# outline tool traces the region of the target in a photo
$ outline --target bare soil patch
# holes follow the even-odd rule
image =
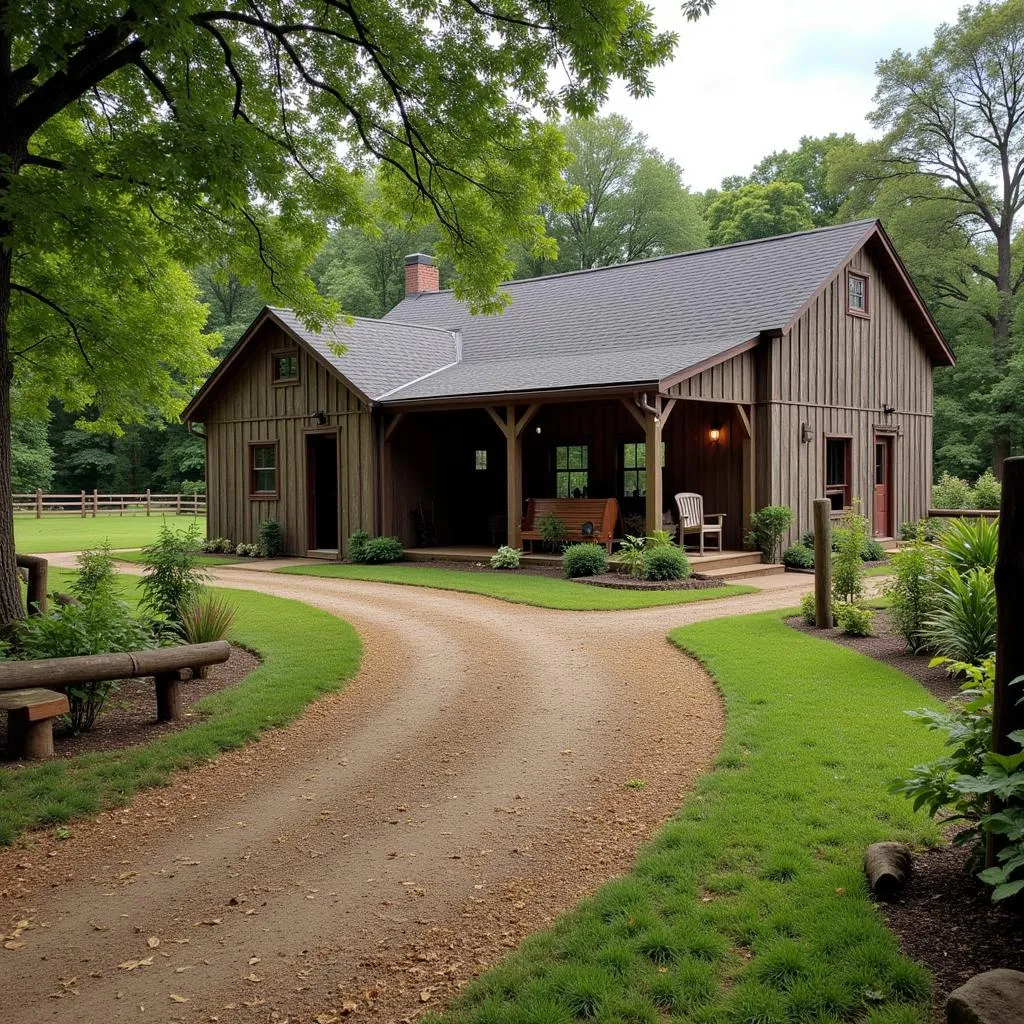
[[[259,658],[249,651],[234,645],[227,663],[211,666],[207,678],[194,679],[183,685],[183,718],[173,722],[157,722],[154,684],[151,677],[121,681],[110,695],[91,732],[74,735],[56,725],[54,731],[54,753],[56,758],[70,758],[83,754],[117,750],[144,744],[189,727],[201,717],[192,707],[204,697],[238,684],[259,665]],[[0,757],[6,757],[6,715],[2,715],[0,725]]]

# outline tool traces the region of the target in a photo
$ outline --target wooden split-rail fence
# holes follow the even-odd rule
[[[13,494],[14,513],[33,514],[37,518],[54,515],[74,515],[82,517],[167,514],[205,516],[207,504],[205,494],[155,493],[149,489],[141,493],[101,493],[96,490],[62,494],[51,494],[38,490],[33,493]]]

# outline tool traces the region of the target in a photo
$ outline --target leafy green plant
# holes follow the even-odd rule
[[[986,470],[976,481],[974,489],[974,508],[981,510],[999,510],[1001,501],[1001,484],[995,477],[991,470]]]
[[[919,532],[911,545],[895,553],[890,560],[892,574],[885,591],[891,600],[890,616],[893,626],[903,638],[910,652],[916,654],[925,649],[924,628],[925,621],[935,608],[937,589],[935,580],[941,566],[939,553],[935,547],[927,543]]]
[[[689,577],[691,572],[690,563],[684,551],[679,547],[672,545],[655,547],[646,552],[644,568],[644,578],[653,581],[678,580]]]
[[[197,559],[199,548],[198,525],[194,523],[184,531],[176,531],[165,525],[161,527],[157,540],[152,544],[143,548],[144,578],[141,585],[143,605],[154,614],[174,624],[179,624],[182,607],[196,599],[209,578],[209,574],[199,566]]]
[[[791,546],[784,551],[782,557],[782,562],[787,568],[800,569],[812,569],[814,566],[814,550],[801,544]]]
[[[226,638],[235,617],[234,606],[222,595],[206,591],[185,607],[182,613],[181,631],[185,643],[194,644],[218,641]]]
[[[935,607],[927,614],[921,632],[925,647],[942,657],[959,663],[980,664],[994,654],[996,639],[996,596],[993,574],[990,570],[975,568],[962,575],[952,567],[947,567],[936,576]]]
[[[837,625],[845,635],[860,637],[874,636],[873,620],[875,613],[854,603],[842,602],[835,609],[835,619]]]
[[[368,532],[362,529],[358,529],[351,534],[348,540],[347,549],[349,561],[359,563],[363,561],[363,554],[366,543],[370,540],[370,536]]]
[[[234,551],[234,546],[230,538],[224,537],[219,539],[219,548],[217,549],[220,553],[229,554]]]
[[[519,569],[521,554],[520,550],[507,545],[502,545],[490,559],[491,568],[504,570]]]
[[[401,561],[404,556],[404,551],[401,541],[396,537],[376,537],[368,540],[363,544],[360,562],[367,564],[380,564]]]
[[[645,538],[646,542],[645,547],[649,550],[653,550],[661,548],[668,547],[673,545],[673,532],[664,529],[654,531]]]
[[[939,543],[946,562],[962,575],[977,567],[994,571],[998,550],[998,520],[981,518],[968,519],[962,518],[951,521],[943,533]]]
[[[886,556],[885,551],[881,544],[874,537],[866,537],[861,552],[862,560],[866,561],[879,562],[884,561]]]
[[[974,503],[974,498],[971,487],[966,481],[945,472],[933,487],[933,507],[941,509],[950,509],[955,510],[971,508]]]
[[[564,550],[562,557],[563,572],[567,578],[574,578],[599,575],[607,572],[607,557],[604,549],[597,544],[589,543],[581,543],[567,546]]]
[[[117,573],[114,566],[114,559],[109,547],[104,545],[99,548],[82,552],[77,558],[78,571],[77,575],[70,585],[70,590],[79,600],[87,601],[101,595],[105,596],[114,594],[117,586]]]
[[[548,514],[541,517],[538,522],[537,527],[546,550],[556,552],[561,548],[567,536],[567,530],[564,523],[556,515]]]
[[[239,556],[244,557],[258,557],[260,553],[260,549],[257,544],[239,543],[235,548],[234,553]]]
[[[775,562],[780,548],[783,534],[791,527],[793,520],[792,509],[784,505],[769,505],[752,514],[750,521],[750,528],[745,539],[748,546],[761,552],[766,561]]]
[[[260,556],[270,558],[277,557],[282,553],[284,546],[283,532],[279,521],[275,519],[268,519],[261,522],[259,532],[258,547]]]
[[[843,514],[840,527],[834,531],[836,554],[833,560],[833,593],[836,599],[849,603],[856,603],[863,594],[864,567],[862,553],[869,534],[870,526],[866,518],[859,514],[856,506]]]
[[[813,626],[817,624],[816,611],[816,601],[814,592],[810,591],[802,596],[800,603],[800,613],[805,623]],[[839,605],[833,598],[832,607],[833,622],[837,621]]]
[[[623,567],[630,576],[636,578],[642,578],[644,574],[644,569],[646,558],[646,538],[642,536],[627,535],[620,544],[620,548],[614,559],[617,565]]]
[[[924,517],[915,522],[904,522],[900,527],[900,538],[904,541],[912,541],[919,535],[928,542],[935,542],[944,531],[944,524],[941,520]]]

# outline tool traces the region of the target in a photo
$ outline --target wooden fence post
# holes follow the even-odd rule
[[[176,496],[176,513],[179,517],[182,511],[181,506],[181,493],[179,492]]]
[[[87,518],[86,493],[83,488],[80,493],[81,511],[81,518]]]
[[[16,554],[16,566],[27,570],[28,574],[27,595],[26,599],[27,611],[29,615],[44,615],[47,610],[48,561],[40,556]]]
[[[93,514],[93,518],[96,518],[98,511],[99,500],[98,499],[98,490],[94,488],[92,498]]]
[[[43,506],[43,491],[37,487],[35,500],[36,518],[38,519],[42,518]]]
[[[145,494],[145,502],[146,512],[147,518],[151,513],[151,493],[150,488],[147,488]]]
[[[813,504],[814,528],[815,623],[817,628],[833,628],[832,601],[831,501],[827,498],[815,499]]]
[[[993,699],[993,716],[992,748],[995,753],[1006,755],[1019,752],[1019,745],[1009,738],[1015,730],[1024,730],[1024,683],[1013,686],[1014,681],[1024,676],[1024,631],[1020,627],[1021,610],[1024,606],[1024,456],[1004,459],[999,527],[999,543],[995,574],[997,614],[996,671]],[[992,866],[1003,837],[990,836],[986,852],[988,865]],[[993,810],[998,810],[998,803],[993,800]]]

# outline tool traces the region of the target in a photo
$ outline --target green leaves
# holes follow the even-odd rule
[[[711,203],[706,212],[710,245],[720,245],[810,229],[815,226],[813,212],[801,185],[795,182],[776,181],[769,184],[749,184],[732,191],[723,192]]]

